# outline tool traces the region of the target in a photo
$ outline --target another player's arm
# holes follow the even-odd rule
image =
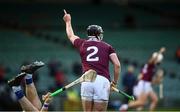
[[[80,38],[74,34],[71,23],[71,15],[66,12],[66,10],[64,10],[64,17],[63,18],[66,25],[66,31],[68,39],[73,43],[71,44],[74,44],[74,40],[78,38]]]
[[[158,84],[162,83],[163,77],[158,76],[154,76],[156,77],[153,77],[152,83],[154,84]]]
[[[121,71],[121,67],[120,62],[118,58],[116,53],[112,53],[111,55],[110,53],[110,58],[114,66],[114,78],[113,83],[117,84],[119,77],[119,75]]]
[[[155,84],[161,84],[163,80],[164,72],[162,69],[159,69],[156,74],[153,78],[152,83]]]
[[[156,56],[154,58],[153,55],[149,61],[149,63],[154,64],[156,64],[158,59],[158,57],[159,55],[164,53],[166,51],[165,47],[161,47],[163,48],[159,48],[161,49],[158,51]]]

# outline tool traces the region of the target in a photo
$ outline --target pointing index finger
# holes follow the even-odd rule
[[[67,14],[66,10],[64,8],[63,12],[64,10],[64,14]]]

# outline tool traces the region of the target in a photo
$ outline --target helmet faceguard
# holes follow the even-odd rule
[[[89,27],[88,25],[87,31],[88,37],[95,37],[99,40],[102,40],[103,38],[103,30],[101,26],[95,25],[90,25]]]

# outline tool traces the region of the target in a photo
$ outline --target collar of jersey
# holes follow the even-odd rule
[[[90,37],[90,35],[88,41],[95,41],[99,42],[99,40],[93,36],[94,37]]]

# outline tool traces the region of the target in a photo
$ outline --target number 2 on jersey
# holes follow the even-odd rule
[[[98,50],[99,49],[95,46],[89,46],[91,47],[87,47],[87,51],[93,50],[93,52],[87,55],[86,60],[87,61],[92,61],[90,62],[95,61],[99,61],[99,57],[92,57],[97,54]]]

